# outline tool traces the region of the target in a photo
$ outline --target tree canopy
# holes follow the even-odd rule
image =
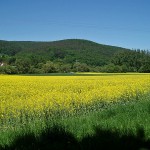
[[[69,39],[65,40],[50,42],[43,42],[21,41],[0,41],[0,63],[4,63],[4,66],[1,66],[0,71],[2,73],[42,73],[63,72],[77,71],[84,72],[90,71],[113,72],[150,72],[150,52],[141,50],[131,50],[119,47],[104,45],[96,43],[91,41],[78,39]]]

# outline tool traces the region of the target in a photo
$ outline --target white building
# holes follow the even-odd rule
[[[4,65],[3,61],[1,64],[0,62],[0,66],[4,66]]]

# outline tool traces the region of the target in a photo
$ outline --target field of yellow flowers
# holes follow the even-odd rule
[[[77,108],[83,105],[91,105],[98,102],[109,102],[122,100],[129,100],[132,98],[138,97],[141,94],[147,94],[150,90],[150,74],[144,74],[142,75],[138,74],[134,75],[130,74],[131,75],[119,75],[97,76],[15,76],[1,75],[0,78],[0,120],[6,120],[12,118],[16,118],[20,117],[23,113],[29,116],[35,114],[40,116],[45,113],[45,110],[54,111],[64,110],[72,113]]]

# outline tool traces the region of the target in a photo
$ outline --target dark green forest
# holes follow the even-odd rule
[[[0,40],[0,73],[9,74],[30,74],[51,73],[55,73],[60,72],[64,73],[71,72],[146,72],[146,73],[150,72],[150,52],[143,50],[132,50],[119,47],[104,45],[96,43],[91,41],[78,39],[68,39],[64,40],[49,42],[44,42],[22,41],[8,41]]]

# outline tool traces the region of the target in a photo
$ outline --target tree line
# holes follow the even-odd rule
[[[111,60],[106,63],[97,65],[98,64],[92,65],[78,61],[77,59],[67,63],[62,59],[63,55],[62,53],[57,51],[55,54],[56,56],[52,59],[44,59],[46,58],[39,55],[29,55],[28,58],[25,54],[24,57],[9,56],[5,54],[0,54],[0,65],[1,63],[0,69],[0,73],[9,74],[30,74],[51,73],[55,73],[80,72],[106,72],[110,73],[129,72],[138,72],[149,73],[150,71],[150,51],[138,50],[128,50],[124,51],[120,51],[115,53],[110,59]]]

